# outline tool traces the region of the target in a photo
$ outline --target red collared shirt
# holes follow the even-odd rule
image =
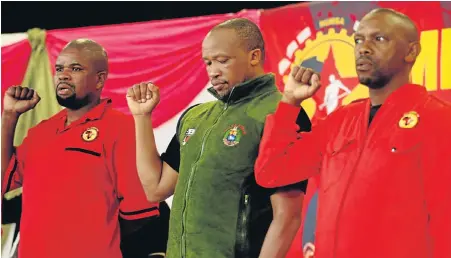
[[[117,258],[122,257],[120,249],[120,232],[118,216],[130,220],[159,215],[158,204],[152,204],[147,201],[144,191],[140,183],[136,168],[134,123],[129,117],[111,108],[110,99],[103,101],[91,110],[83,117],[66,127],[66,109],[28,131],[28,135],[17,149],[16,154],[12,159],[4,182],[3,193],[23,184],[23,205],[20,232],[21,236],[19,250],[20,257],[65,258]]]
[[[268,117],[266,123],[255,170],[257,182],[265,187],[277,187],[294,183],[319,174],[320,180],[315,246],[315,257],[320,258],[364,257],[369,258],[389,257],[404,258],[451,258],[451,151],[451,105],[428,95],[424,87],[416,85],[405,85],[391,94],[380,108],[369,126],[370,100],[364,99],[340,108],[312,129],[312,133],[296,133],[296,126],[293,121],[300,109],[281,103],[275,114]]]

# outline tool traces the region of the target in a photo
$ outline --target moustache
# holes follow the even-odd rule
[[[356,61],[356,65],[360,64],[362,62],[370,62],[372,64],[374,63],[371,57],[367,56],[363,56],[359,57]]]
[[[213,86],[216,85],[228,83],[226,81],[222,80],[211,80],[211,83]]]
[[[64,85],[68,86],[73,90],[75,90],[75,85],[65,82],[60,82],[59,84],[58,82],[56,89],[57,87],[57,91],[60,87],[60,86]]]

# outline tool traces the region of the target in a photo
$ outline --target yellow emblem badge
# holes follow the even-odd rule
[[[419,120],[419,115],[418,113],[414,111],[410,111],[410,112],[405,113],[401,119],[400,119],[398,124],[400,128],[405,128],[409,129],[414,127],[418,124]]]
[[[87,129],[83,132],[82,137],[84,141],[90,142],[94,140],[98,137],[98,131],[99,131],[96,127],[92,127]]]

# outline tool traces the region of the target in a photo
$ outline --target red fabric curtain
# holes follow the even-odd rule
[[[1,76],[1,95],[3,100],[4,93],[9,86],[16,85],[20,85],[22,82],[27,68],[28,62],[31,52],[31,46],[27,40],[23,40],[17,43],[4,47],[2,47],[1,52],[2,63]],[[3,111],[3,105],[2,108]]]
[[[211,28],[223,21],[236,17],[245,17],[253,20],[258,23],[258,12],[254,10],[240,12],[236,14],[226,14],[189,18],[105,26],[58,30],[47,31],[47,45],[52,66],[62,48],[71,40],[79,38],[88,38],[94,40],[103,46],[107,50],[109,57],[109,76],[102,95],[112,98],[114,107],[123,112],[129,112],[125,97],[126,89],[134,84],[147,81],[151,81],[160,87],[161,100],[152,117],[155,126],[158,126],[171,118],[185,108],[193,99],[209,82],[201,55],[201,42]]]
[[[127,113],[128,109],[125,97],[126,89],[134,84],[150,80],[160,87],[161,97],[160,103],[153,116],[154,126],[158,126],[171,118],[184,109],[207,84],[208,79],[201,56],[201,44],[203,39],[212,27],[228,19],[239,17],[248,18],[259,24],[259,10],[246,10],[234,14],[224,14],[180,19],[88,27],[47,31],[46,41],[52,72],[57,57],[62,48],[70,41],[79,38],[88,38],[96,41],[107,49],[109,57],[109,76],[103,92],[103,96],[113,98],[114,108]],[[2,48],[2,99],[5,90],[12,85],[19,85],[23,80],[31,50],[30,45],[26,39],[22,41]]]

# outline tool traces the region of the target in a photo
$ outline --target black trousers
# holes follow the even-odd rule
[[[169,220],[170,210],[167,204],[164,201],[160,203],[160,216],[151,220],[145,225],[139,229],[121,240],[121,247],[123,258],[159,258],[164,256],[158,254],[164,253],[165,255],[167,245],[169,226]],[[155,255],[150,256],[151,254]]]

